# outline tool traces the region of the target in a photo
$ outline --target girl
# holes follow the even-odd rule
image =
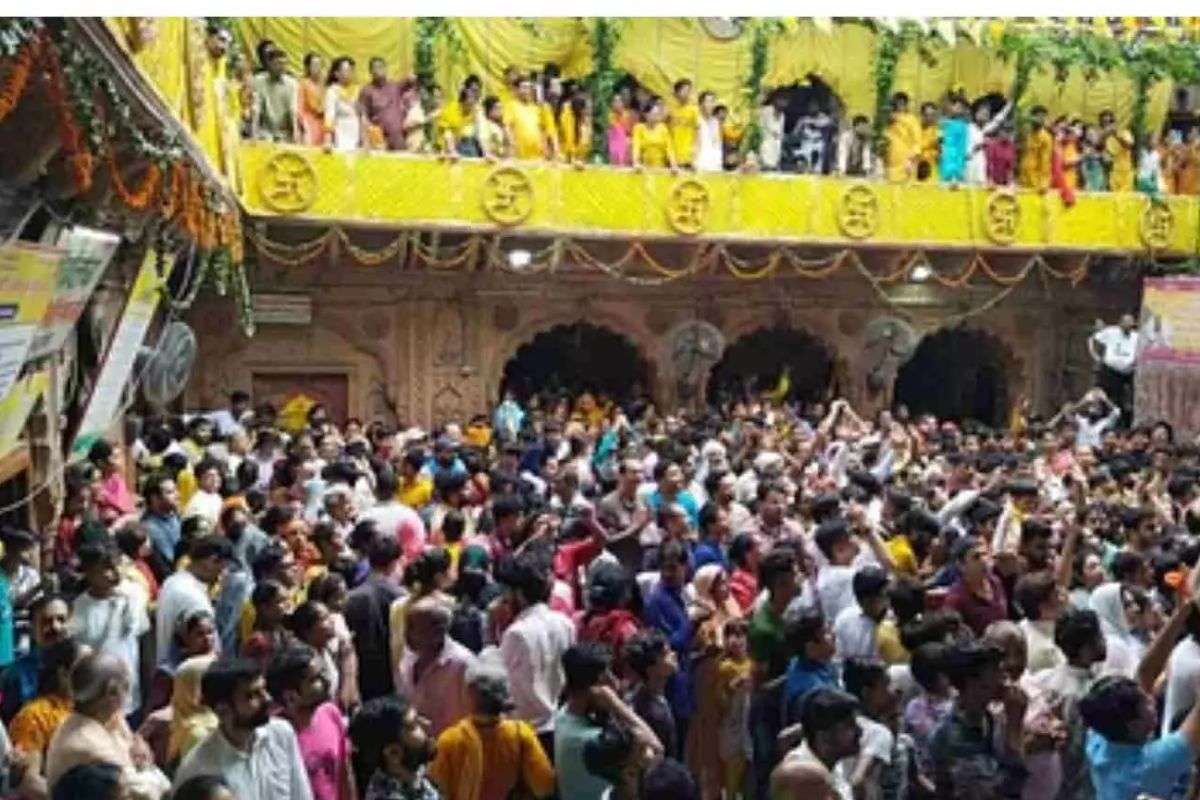
[[[355,150],[361,146],[363,125],[355,98],[352,93],[355,64],[354,60],[347,56],[340,56],[332,62],[328,75],[324,109],[325,143],[326,148],[342,151]]]
[[[988,139],[994,136],[1011,112],[1013,105],[1011,99],[993,119],[991,115],[991,108],[987,102],[980,102],[974,113],[974,121],[969,125],[968,134],[969,161],[967,167],[967,183],[974,185],[987,185],[987,163],[985,146]]]
[[[677,160],[673,148],[670,132],[665,120],[665,106],[661,97],[656,96],[651,99],[644,122],[636,125],[633,130],[632,145],[632,162],[635,168],[651,167],[656,168],[668,167],[672,170],[676,169]]]
[[[1089,192],[1108,191],[1107,176],[1101,151],[1099,129],[1093,125],[1089,125],[1084,128],[1082,140],[1082,149],[1079,166],[1079,173],[1082,189]]]
[[[586,93],[579,92],[573,96],[568,103],[563,104],[558,120],[558,127],[563,159],[567,162],[582,166],[590,156],[592,148],[592,106],[590,97]]]
[[[942,183],[953,184],[962,183],[966,177],[966,162],[968,154],[969,126],[966,117],[966,106],[961,96],[953,95],[947,101],[947,112],[939,124],[941,139],[941,149],[939,161],[939,174]]]
[[[736,800],[743,797],[745,770],[752,751],[749,735],[749,713],[752,663],[747,654],[747,623],[740,619],[732,619],[726,622],[724,629],[724,651],[718,665],[720,725],[718,744],[721,775],[726,800]]]
[[[610,164],[617,166],[628,166],[632,165],[631,154],[632,132],[636,122],[636,114],[628,107],[627,91],[623,90],[618,92],[613,96],[607,136],[608,159]]]
[[[507,137],[507,131],[503,123],[503,109],[500,100],[495,96],[489,96],[483,103],[483,117],[480,124],[479,139],[483,156],[488,159],[500,159],[509,157],[511,153],[511,147]]]
[[[1162,158],[1160,150],[1160,136],[1156,131],[1148,134],[1146,143],[1142,146],[1139,153],[1136,186],[1137,191],[1155,197],[1159,196],[1165,190],[1163,177]]]
[[[723,136],[720,121],[715,114],[716,104],[715,95],[710,91],[703,91],[699,98],[699,116],[694,161],[695,169],[700,172],[720,172],[723,167]]]
[[[324,116],[325,110],[325,87],[321,79],[324,64],[322,58],[315,53],[310,52],[306,54],[303,60],[304,75],[299,82],[298,105],[297,115],[300,125],[303,143],[312,146],[322,146],[325,138]]]

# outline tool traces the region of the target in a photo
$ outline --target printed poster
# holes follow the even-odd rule
[[[38,372],[29,374],[15,384],[9,393],[0,402],[0,457],[5,456],[16,447],[21,433],[36,402],[46,390],[49,382],[49,375],[46,369]]]
[[[30,347],[28,359],[37,359],[59,351],[74,328],[98,283],[105,272],[119,245],[121,237],[107,232],[77,226],[62,232],[56,245],[65,251],[53,296]]]
[[[71,448],[71,458],[85,455],[94,443],[104,435],[119,412],[122,400],[139,351],[155,313],[161,296],[159,279],[155,265],[157,260],[153,249],[149,249],[135,281],[118,326],[107,351],[99,377],[88,400],[87,407]]]
[[[23,242],[16,242],[0,248],[0,399],[4,399],[15,383],[28,356],[31,344],[53,296],[63,252],[57,249]]]
[[[1165,420],[1175,428],[1177,437],[1188,438],[1200,432],[1200,277],[1176,276],[1145,279],[1143,287],[1143,303],[1138,335],[1138,351],[1134,393],[1134,422],[1140,424]]]

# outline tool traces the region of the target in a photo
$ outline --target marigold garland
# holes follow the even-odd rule
[[[32,66],[41,61],[42,40],[40,37],[23,44],[12,62],[3,84],[0,88],[0,121],[4,120],[17,104],[27,88]]]
[[[60,137],[72,180],[77,192],[83,193],[91,189],[94,167],[94,160],[84,143],[83,133],[77,123],[69,105],[65,78],[60,60],[53,44],[45,40],[46,33],[39,34],[43,41],[43,61],[48,74],[47,90],[58,118]]]

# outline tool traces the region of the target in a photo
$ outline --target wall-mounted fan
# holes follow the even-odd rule
[[[178,397],[186,388],[197,353],[197,340],[190,326],[180,321],[172,321],[164,327],[144,368],[141,381],[141,389],[146,400],[157,407],[165,406]]]

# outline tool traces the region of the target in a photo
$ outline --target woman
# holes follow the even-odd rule
[[[298,103],[299,107],[297,113],[300,124],[303,144],[320,147],[325,141],[325,98],[326,90],[321,78],[324,66],[322,57],[311,52],[305,55],[303,61],[304,75],[299,82]]]
[[[1135,590],[1115,581],[1100,586],[1093,592],[1090,603],[1092,609],[1098,616],[1105,639],[1107,656],[1102,671],[1106,674],[1116,674],[1133,677],[1146,647],[1135,631],[1140,625],[1146,599]]]
[[[457,101],[447,105],[440,120],[443,152],[469,158],[478,158],[482,156],[479,117],[482,110],[480,103],[480,85],[476,77],[474,81],[468,78],[459,93]]]
[[[558,118],[558,127],[563,159],[568,162],[578,165],[584,164],[590,156],[592,148],[592,107],[590,97],[583,93],[576,93],[568,103],[564,104]]]
[[[90,649],[72,639],[65,639],[43,650],[38,678],[38,694],[21,708],[9,725],[9,734],[13,748],[27,755],[26,773],[22,783],[22,791],[33,796],[44,796],[46,791],[44,772],[46,753],[52,736],[71,711],[70,673],[74,666]]]
[[[352,667],[353,648],[343,646],[337,632],[333,616],[323,603],[309,600],[299,606],[291,617],[290,624],[293,632],[300,641],[312,647],[318,654],[322,674],[325,679],[329,694],[344,709],[353,708],[357,701],[339,693],[347,684],[346,677]]]
[[[721,123],[716,114],[716,97],[712,91],[703,91],[699,98],[699,108],[700,114],[694,164],[697,171],[706,172],[720,172],[723,168],[723,157],[724,153]]]
[[[210,654],[186,659],[176,672],[171,701],[171,715],[166,753],[166,763],[171,764],[182,758],[197,744],[217,728],[218,721],[214,712],[202,703],[201,696],[201,683],[204,673],[215,660],[215,656]]]
[[[612,99],[607,136],[608,161],[613,166],[631,166],[631,151],[632,131],[636,122],[636,115],[629,107],[625,91],[620,91],[615,94]]]
[[[361,147],[363,126],[357,103],[352,91],[355,63],[353,59],[347,56],[341,56],[333,60],[328,75],[324,109],[325,147],[342,151],[354,150]]]
[[[650,100],[645,122],[637,124],[633,129],[632,146],[632,162],[635,168],[651,167],[656,168],[668,167],[674,171],[677,162],[669,129],[665,121],[666,117],[665,105],[661,97],[656,96]]]
[[[715,563],[702,566],[694,576],[692,585],[694,595],[689,604],[688,614],[695,628],[693,647],[696,711],[689,724],[685,748],[685,762],[698,778],[702,799],[713,800],[720,797],[722,782],[720,740],[714,733],[722,728],[722,710],[725,704],[720,669],[720,659],[724,649],[724,631],[727,622],[741,618],[741,610],[730,594],[728,577],[723,567]]]
[[[167,662],[158,667],[152,680],[149,709],[153,711],[165,707],[171,698],[174,674],[180,665],[191,657],[214,654],[217,650],[217,634],[214,616],[206,609],[200,609],[181,618],[175,628],[172,650]]]

